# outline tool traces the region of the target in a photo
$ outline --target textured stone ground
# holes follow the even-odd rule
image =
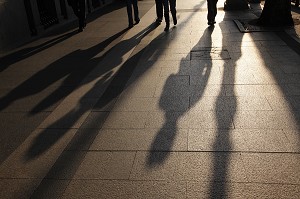
[[[237,19],[253,19],[257,18],[253,10],[224,12],[222,0],[218,2],[218,13],[215,27],[208,27],[206,19],[207,10],[205,1],[186,0],[177,2],[178,26],[171,26],[170,32],[164,32],[164,23],[157,28],[153,24],[155,17],[155,8],[152,4],[137,26],[126,32],[100,60],[103,48],[98,49],[96,41],[104,35],[116,34],[120,25],[116,22],[115,29],[104,29],[107,21],[117,21],[119,15],[125,11],[115,10],[115,17],[104,15],[90,23],[86,32],[71,37],[66,42],[77,41],[70,49],[74,66],[87,67],[92,63],[96,63],[75,88],[71,90],[37,127],[0,165],[1,198],[86,198],[264,198],[299,198],[300,192],[300,138],[299,134],[300,116],[299,108],[300,94],[300,55],[285,40],[287,33],[263,32],[241,33],[232,20]],[[55,63],[61,62],[53,57],[57,52],[64,52],[65,42],[49,48]],[[68,56],[66,54],[60,67],[67,67]],[[65,74],[66,80],[72,74]],[[138,1],[142,4],[149,1]]]

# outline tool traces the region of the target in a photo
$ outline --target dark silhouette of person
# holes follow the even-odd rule
[[[217,14],[217,4],[218,0],[207,0],[208,13],[207,15],[208,25],[213,25],[217,22],[215,22],[215,18]]]
[[[134,14],[134,19],[136,23],[135,24],[138,24],[140,20],[139,15],[138,4],[137,0],[126,0],[127,10],[129,26],[127,27],[132,28],[134,24],[133,22],[132,8],[133,6]]]
[[[157,17],[156,21],[157,25],[160,25],[162,21],[163,15],[165,18],[166,26],[164,30],[167,31],[168,31],[170,26],[169,9],[169,1],[167,0],[155,0],[156,4],[156,11]]]
[[[77,16],[79,23],[79,27],[78,32],[82,32],[86,26],[86,0],[68,0],[69,7],[70,6],[71,6],[75,15]]]
[[[169,0],[170,9],[172,16],[174,25],[178,24],[177,23],[176,10],[176,0]]]

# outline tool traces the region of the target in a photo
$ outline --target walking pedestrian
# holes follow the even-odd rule
[[[217,4],[218,0],[207,0],[208,13],[207,15],[208,25],[213,25],[217,22],[215,22],[215,18],[217,14]]]
[[[133,6],[134,16],[135,24],[138,24],[140,22],[138,6],[138,0],[126,0],[127,9],[128,21],[129,25],[127,26],[130,28],[132,28],[134,24],[133,21],[133,17],[132,8]]]
[[[170,26],[169,9],[169,1],[167,0],[155,0],[156,4],[156,11],[157,17],[156,22],[159,26],[161,24],[163,16],[165,17],[166,26],[164,30],[167,31],[168,31]]]
[[[79,27],[78,32],[82,32],[86,26],[86,0],[68,0],[69,7],[70,6],[71,6],[75,15],[77,16],[79,24]]]

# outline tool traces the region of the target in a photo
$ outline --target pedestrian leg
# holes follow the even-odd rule
[[[128,25],[129,23],[128,27],[131,28],[133,27],[133,23],[132,10],[132,1],[130,0],[126,0],[127,11],[128,19]]]
[[[132,0],[133,7],[134,11],[134,16],[136,24],[138,24],[140,20],[139,15],[138,5],[138,1],[136,0]]]
[[[171,15],[172,13],[173,22],[175,26],[177,23],[176,8],[176,0],[169,0]]]
[[[156,13],[157,17],[156,22],[159,26],[161,22],[162,22],[163,14],[163,5],[162,1],[164,0],[155,0],[156,6]]]
[[[218,0],[207,0],[208,13],[207,15],[208,25],[213,25],[215,23],[215,19],[217,12],[217,5],[216,5]]]
[[[163,0],[164,17],[165,17],[166,26],[164,30],[167,31],[169,30],[170,25],[169,10],[169,1],[167,0]]]
[[[86,23],[86,0],[79,0],[78,10],[79,24],[79,31],[83,31],[84,27],[85,29]]]

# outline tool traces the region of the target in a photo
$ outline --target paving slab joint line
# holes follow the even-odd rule
[[[82,152],[100,152],[98,153],[105,152],[151,152],[160,153],[171,152],[178,153],[176,152],[183,153],[223,153],[242,154],[289,154],[300,155],[300,152],[292,151],[250,151],[243,151],[235,150],[230,151],[226,150],[218,150],[220,151],[214,150],[133,150],[135,149],[129,150],[124,149],[120,150],[110,149],[102,150],[104,149],[96,150],[92,150],[86,149],[88,150],[68,150],[66,151],[73,152],[79,151]]]

